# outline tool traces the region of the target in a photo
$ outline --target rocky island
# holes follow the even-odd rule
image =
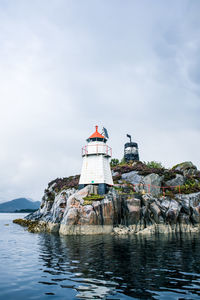
[[[88,185],[81,189],[78,189],[79,175],[66,178],[58,178],[49,183],[47,188],[44,193],[39,210],[30,214],[24,219],[20,219],[14,220],[15,223],[26,226],[30,232],[47,232],[58,233],[62,235],[117,234],[138,234],[182,232],[198,232],[200,229],[200,172],[192,162],[185,162],[177,165],[170,169],[166,169],[155,164],[146,164],[139,161],[137,162],[123,163],[112,166],[112,173],[114,185],[108,189],[107,193],[103,195],[99,195],[94,185]]]

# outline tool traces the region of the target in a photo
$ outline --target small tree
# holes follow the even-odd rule
[[[127,164],[127,163],[124,157],[123,157],[120,162],[120,166],[121,165]]]
[[[112,158],[110,163],[111,167],[115,167],[115,166],[119,165],[119,159],[117,159],[113,158],[113,160]]]
[[[148,168],[155,168],[160,169],[164,168],[161,163],[162,162],[151,161],[149,162],[144,162]]]

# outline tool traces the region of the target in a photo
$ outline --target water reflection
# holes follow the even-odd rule
[[[68,289],[68,293],[71,293],[71,299],[74,297],[88,299],[159,299],[165,296],[169,299],[184,299],[198,299],[200,295],[200,244],[198,235],[175,235],[155,237],[143,237],[139,236],[127,237],[103,236],[74,236],[60,237],[56,235],[39,234],[40,258],[42,265],[43,277],[40,283],[47,285],[56,285],[63,289]]]

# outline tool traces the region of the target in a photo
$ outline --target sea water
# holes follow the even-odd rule
[[[53,234],[36,234],[30,233],[20,226],[12,223],[12,219],[25,217],[25,214],[0,214],[0,299],[97,299],[200,299],[200,238],[198,234],[146,236],[65,236],[65,237]]]

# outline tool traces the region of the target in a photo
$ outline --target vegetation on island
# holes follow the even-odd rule
[[[79,181],[80,175],[76,175],[74,176],[59,178],[58,178],[50,182],[49,181],[48,188],[53,185],[53,190],[56,192],[60,191],[64,189],[72,188],[76,188],[78,187],[78,183]]]
[[[115,159],[112,163],[112,173],[114,181],[114,186],[110,187],[108,195],[101,195],[97,194],[98,190],[96,185],[89,185],[83,190],[77,191],[79,177],[78,175],[65,178],[59,178],[50,182],[45,192],[39,211],[28,216],[28,220],[18,219],[12,222],[26,227],[29,232],[59,232],[62,234],[91,234],[91,231],[87,229],[80,230],[80,225],[100,225],[125,226],[130,225],[133,233],[142,231],[155,224],[162,224],[169,226],[177,224],[179,230],[188,231],[196,224],[200,224],[200,194],[196,192],[200,192],[200,173],[195,165],[190,162],[185,162],[177,165],[170,169],[165,168],[160,162],[153,161],[149,162],[134,161],[128,163]],[[194,195],[182,196],[175,194],[190,194],[195,193]],[[60,226],[60,223],[68,225],[65,227]],[[72,224],[73,226],[73,232],[70,230]],[[92,235],[95,232],[92,228]],[[189,228],[184,227],[189,224]]]
[[[180,186],[180,193],[182,194],[186,194],[195,193],[200,191],[200,181],[195,180],[195,179],[191,177],[193,176],[188,176],[188,178],[185,183],[185,184]],[[176,188],[176,193],[178,193],[179,192],[179,188]]]
[[[122,174],[131,172],[132,171],[137,171],[138,175],[145,176],[153,173],[162,176],[161,189],[165,187],[165,196],[175,197],[173,196],[178,193],[185,194],[195,193],[200,191],[200,173],[192,163],[188,162],[178,164],[174,166],[170,169],[165,168],[160,162],[152,161],[148,162],[134,161],[130,161],[129,163],[125,163],[124,160],[119,161],[118,159],[111,159],[111,168],[114,174],[113,178],[114,184],[119,184],[117,183],[125,184],[129,185],[130,183],[122,179]],[[176,178],[177,174],[184,176],[185,180],[185,183],[175,188],[169,187],[166,186],[166,182]],[[123,193],[124,188],[120,187],[115,187],[119,192]]]
[[[122,179],[122,174],[128,173],[132,171],[136,171],[138,175],[145,176],[153,173],[159,175],[161,179],[161,193],[163,193],[167,196],[173,198],[177,193],[186,194],[194,193],[200,191],[200,173],[197,169],[191,162],[187,162],[179,164],[175,166],[170,169],[164,167],[161,162],[153,161],[144,162],[138,161],[130,161],[129,163],[125,162],[124,157],[121,161],[117,158],[113,158],[110,164],[113,175],[114,187],[120,195],[125,195],[123,194],[131,195],[136,193],[134,189],[132,184],[126,180]],[[65,193],[65,190],[72,188],[78,189],[78,186],[80,175],[70,176],[71,177],[58,178],[54,180],[49,183],[44,195],[42,205],[41,203],[41,208],[43,207],[45,202],[53,203],[57,194],[61,192]],[[104,198],[99,195],[91,194],[84,198],[84,202],[83,205],[87,205],[92,204],[93,201],[100,201]],[[167,182],[177,178],[177,175],[181,175],[184,179],[184,184],[180,185],[176,187],[167,186]],[[141,191],[145,192],[141,187]]]

